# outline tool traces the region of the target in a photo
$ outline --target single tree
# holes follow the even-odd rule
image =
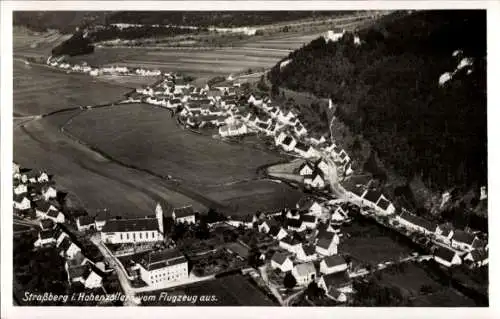
[[[292,272],[288,272],[285,276],[283,282],[285,288],[290,289],[294,288],[296,286],[297,282],[295,278],[291,273]]]

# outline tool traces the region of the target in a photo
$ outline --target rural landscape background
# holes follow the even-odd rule
[[[13,159],[21,168],[47,172],[60,194],[60,204],[71,220],[104,212],[110,218],[141,218],[153,213],[158,202],[169,208],[191,206],[201,216],[220,216],[242,219],[260,212],[276,212],[295,207],[301,198],[315,193],[294,184],[270,177],[268,168],[297,160],[274,146],[272,139],[256,135],[230,140],[218,138],[216,129],[194,131],[182,126],[172,110],[142,102],[118,104],[141,88],[152,86],[162,80],[162,76],[95,76],[52,68],[48,62],[54,56],[71,65],[81,64],[102,68],[117,66],[177,73],[193,86],[202,87],[237,81],[251,93],[266,95],[295,112],[314,137],[325,136],[350,155],[351,184],[360,176],[383,189],[397,208],[405,207],[421,218],[484,235],[487,243],[488,225],[487,197],[486,10],[444,10],[440,11],[384,11],[176,12],[87,12],[14,11],[13,120]],[[383,261],[401,259],[419,249],[409,239],[362,217],[343,227],[339,251],[346,251],[353,263],[373,274],[353,285],[359,293],[347,304],[351,306],[488,306],[488,265],[472,271],[460,268],[452,272],[429,264],[407,263],[382,272],[370,271]],[[318,297],[312,289],[287,294],[282,300],[240,272],[214,280],[168,290],[175,295],[217,293],[219,297],[216,306],[339,305]],[[51,270],[58,255],[47,251],[29,256],[38,233],[21,228],[34,226],[19,220],[14,227],[14,297],[21,306],[24,291],[69,291],[66,275]],[[108,292],[123,291],[114,273],[105,288]],[[456,51],[472,61],[463,71],[452,54]],[[250,268],[259,262],[253,244],[246,253]],[[346,34],[338,41],[328,41],[327,33],[337,29]],[[261,238],[248,231],[239,234],[241,240],[257,241]],[[229,242],[227,233],[220,232],[215,243]],[[100,255],[89,240],[83,246]],[[125,265],[135,258],[120,258]],[[165,306],[154,301],[142,305]],[[209,242],[201,246],[216,250]],[[445,72],[447,85],[440,83]],[[352,45],[357,37],[361,45]]]

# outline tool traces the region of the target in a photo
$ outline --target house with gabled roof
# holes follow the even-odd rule
[[[320,272],[323,274],[330,274],[338,272],[343,272],[347,271],[348,267],[348,265],[346,261],[343,256],[337,255],[333,255],[325,258],[320,262]]]
[[[289,219],[294,219],[299,220],[301,215],[298,209],[288,209],[286,214],[286,218]]]
[[[14,183],[14,188],[13,190],[15,195],[19,195],[26,194],[28,192],[28,188],[26,184],[20,183]]]
[[[289,152],[293,151],[294,150],[297,143],[297,141],[292,137],[287,135],[283,140],[281,143],[281,145],[284,151]]]
[[[76,224],[78,231],[85,231],[89,230],[93,228],[95,229],[95,221],[93,217],[89,216],[79,216],[76,220]]]
[[[302,136],[306,135],[308,131],[307,130],[302,123],[299,122],[301,121],[297,121],[294,127],[294,132],[295,132],[297,136]]]
[[[278,224],[276,220],[270,219],[265,219],[267,220],[263,220],[258,226],[258,231],[261,232],[265,233],[269,233],[272,227],[278,226]]]
[[[306,226],[301,219],[302,218],[296,219],[291,218],[286,220],[287,229],[290,230],[300,232],[304,231],[306,228]]]
[[[329,171],[329,166],[322,157],[318,157],[313,163],[315,170],[319,170],[320,171],[324,174],[327,174]]]
[[[396,220],[403,226],[408,229],[426,234],[431,234],[435,233],[436,229],[436,225],[433,223],[425,219],[418,216],[412,214],[405,210],[404,210],[402,214],[398,216],[396,216]]]
[[[196,222],[195,217],[195,213],[192,206],[188,205],[183,207],[175,208],[173,210],[171,216],[175,223],[184,223],[193,224]]]
[[[281,252],[277,252],[272,256],[270,264],[272,269],[280,269],[281,272],[287,272],[292,270],[293,268],[293,264],[287,253]]]
[[[48,230],[53,229],[56,225],[52,220],[48,219],[42,219],[39,221],[40,227],[43,230]]]
[[[298,155],[305,158],[310,158],[315,157],[319,154],[318,153],[311,145],[306,145],[306,144],[302,142],[298,142],[295,147],[294,151],[298,153]]]
[[[440,264],[445,266],[446,267],[451,267],[457,265],[461,265],[462,261],[457,252],[451,249],[441,246],[439,246],[434,253],[434,260]]]
[[[473,250],[474,243],[479,240],[476,235],[460,230],[456,230],[453,235],[451,239],[451,246],[456,249],[464,251],[469,251]]]
[[[466,254],[464,258],[463,257],[464,262],[468,262],[470,263],[472,267],[481,267],[487,265],[489,261],[488,257],[488,253],[486,250],[482,249],[474,249]]]
[[[323,275],[319,278],[318,283],[318,287],[324,290],[327,296],[340,302],[345,302],[346,298],[345,293],[352,292],[352,282],[346,270],[342,272],[339,272],[328,274]]]
[[[302,243],[297,239],[291,236],[284,237],[286,238],[281,239],[278,246],[294,254],[297,254],[300,249],[301,249]]]
[[[308,262],[316,260],[318,257],[315,248],[315,246],[311,244],[307,244],[309,245],[301,245],[297,251],[296,255],[297,259],[303,262]]]
[[[318,238],[316,245],[316,252],[321,255],[324,256],[329,256],[337,254],[337,250],[340,240],[337,234],[336,235],[335,233],[328,237],[322,237]]]
[[[317,217],[312,215],[302,215],[300,218],[300,220],[306,229],[315,229],[317,225]]]
[[[180,282],[187,279],[189,275],[188,270],[188,262],[185,256],[177,249],[169,249],[160,251],[148,253],[138,264],[139,271],[141,279],[150,286],[159,286],[173,282]]]
[[[304,177],[304,184],[313,188],[320,189],[322,189],[326,187],[326,183],[321,173],[317,171],[316,170],[313,174]]]
[[[299,166],[298,171],[299,175],[304,176],[311,175],[313,172],[314,167],[309,162],[305,161]]]
[[[323,208],[319,203],[319,202],[312,197],[310,196],[304,196],[296,203],[296,208],[301,212],[318,217],[322,214],[323,210]]]
[[[54,238],[56,233],[54,229],[45,229],[47,230],[43,230],[39,231],[37,240],[35,241],[34,246],[35,248],[41,247],[48,246],[56,244],[56,238]]]
[[[451,240],[453,236],[454,232],[453,225],[450,223],[444,223],[437,226],[435,232],[436,237],[442,241],[449,245],[451,245]]]
[[[45,217],[41,217],[43,218],[47,218],[52,220],[56,223],[64,223],[65,221],[65,217],[63,213],[59,211],[50,210],[46,215]]]
[[[288,234],[284,228],[280,226],[274,225],[272,225],[268,233],[270,236],[279,241],[287,236]]]
[[[47,201],[48,201],[57,197],[57,190],[51,185],[44,185],[42,188],[42,196],[46,202]]]
[[[313,263],[311,262],[305,262],[307,263],[296,264],[292,270],[292,274],[295,278],[298,286],[306,286],[310,283],[314,281],[316,278],[316,270]]]
[[[393,204],[379,191],[375,189],[368,189],[363,193],[362,200],[362,204],[366,206],[370,207],[375,210],[377,214],[384,215],[389,215],[395,213],[395,208]]]
[[[76,254],[81,253],[81,248],[75,243],[71,240],[69,236],[65,235],[67,236],[63,237],[62,241],[57,244],[57,247],[59,251],[61,256],[64,258],[70,259],[74,258]]]
[[[341,205],[340,205],[336,207],[331,214],[331,219],[330,219],[332,224],[341,224],[348,219],[348,215]]]
[[[70,284],[77,283],[81,283],[85,288],[89,289],[93,289],[102,287],[102,272],[91,264],[87,263],[79,266],[67,267],[68,280]]]
[[[25,195],[27,194],[21,194],[19,195],[14,195],[13,200],[13,205],[15,209],[22,210],[22,211],[27,210],[31,208],[31,203],[30,199]]]

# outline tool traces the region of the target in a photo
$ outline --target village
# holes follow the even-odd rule
[[[225,216],[212,212],[197,212],[190,206],[174,207],[168,203],[158,203],[154,211],[133,219],[117,218],[103,211],[93,216],[87,214],[76,216],[66,211],[58,200],[58,191],[47,172],[29,171],[13,164],[15,223],[37,227],[39,236],[33,244],[34,249],[54,248],[66,259],[65,270],[70,285],[81,285],[86,289],[102,289],[103,281],[110,272],[116,272],[123,291],[131,296],[217,279],[221,274],[238,272],[249,276],[281,305],[290,305],[314,283],[333,304],[347,304],[355,293],[352,280],[399,263],[432,259],[444,269],[466,264],[472,271],[488,264],[488,236],[480,232],[455,229],[450,223],[437,225],[414,214],[403,207],[397,207],[383,190],[373,186],[372,179],[354,176],[349,155],[330,138],[311,133],[295,111],[273,102],[271,96],[230,78],[211,86],[197,87],[184,80],[182,76],[171,73],[116,67],[98,69],[87,66],[72,66],[49,59],[46,64],[77,72],[86,72],[93,76],[101,74],[132,74],[162,76],[154,85],[138,88],[120,103],[144,103],[170,109],[180,125],[198,134],[209,134],[224,141],[238,141],[251,135],[272,141],[273,148],[288,155],[292,161],[281,169],[270,167],[266,173],[269,178],[309,190],[309,194],[297,199],[296,207],[284,207],[280,211],[260,212],[246,216]],[[376,267],[354,267],[348,255],[339,248],[345,237],[343,227],[358,218],[365,218],[414,240],[426,251],[379,263]],[[104,262],[88,259],[79,239],[84,238],[98,248]]]

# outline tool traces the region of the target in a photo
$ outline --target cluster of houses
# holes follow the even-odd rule
[[[241,84],[228,81],[217,84],[200,88],[191,85],[175,75],[170,74],[163,77],[165,79],[154,86],[136,89],[135,94],[129,96],[128,102],[134,103],[143,102],[179,111],[180,118],[185,125],[192,128],[214,127],[218,129],[218,134],[224,138],[246,135],[252,133],[259,133],[273,139],[275,146],[294,156],[311,160],[320,159],[327,156],[334,160],[342,176],[346,176],[352,173],[350,166],[351,159],[345,150],[330,142],[323,136],[313,136],[293,111],[287,110],[272,102],[269,96],[258,94],[243,95],[241,91]],[[326,171],[326,167],[323,171],[317,171],[303,181],[308,185],[319,188],[324,188],[323,175]]]
[[[270,259],[270,267],[284,273],[290,272],[295,278],[298,285],[305,286],[314,281],[325,290],[328,296],[339,302],[346,302],[346,294],[352,292],[348,269],[348,262],[337,252],[341,236],[339,225],[349,221],[348,211],[345,205],[328,202],[322,202],[310,196],[305,196],[299,200],[294,209],[287,209],[281,212],[266,214],[257,214],[253,216],[236,217],[226,222],[237,227],[255,228],[260,232],[264,233],[276,240],[279,248]]]
[[[59,208],[59,204],[57,201],[57,192],[52,181],[47,173],[43,171],[27,170],[22,170],[18,164],[13,163],[13,203],[14,213],[19,216],[53,220],[54,223],[64,223],[65,217]]]
[[[71,234],[58,224],[49,219],[42,219],[40,222],[40,230],[37,239],[34,244],[35,248],[50,247],[58,250],[60,256],[65,259],[65,267],[69,285],[80,285],[87,289],[96,289],[102,287],[102,280],[104,276],[105,268],[104,263],[101,262],[95,263],[89,259],[83,254],[81,245],[75,240]]]
[[[392,202],[381,192],[374,188],[370,187],[371,182],[367,179],[362,179],[355,183],[351,183],[345,187],[350,201],[358,204],[365,209],[367,208],[379,216],[385,216],[389,217],[389,221],[393,226],[402,227],[409,231],[430,237],[439,247],[434,253],[434,259],[439,263],[447,267],[458,265],[465,263],[472,267],[480,267],[488,264],[488,245],[486,241],[480,239],[481,235],[479,232],[473,233],[454,229],[450,223],[446,223],[438,225],[435,223],[411,213],[404,208],[397,210]]]
[[[80,73],[88,74],[92,76],[109,75],[118,75],[122,76],[127,75],[152,76],[161,76],[162,72],[159,70],[149,70],[142,68],[131,68],[123,66],[116,66],[94,67],[90,66],[85,62],[78,64],[73,65],[69,63],[65,62],[63,57],[48,57],[46,64],[53,67],[58,68],[62,70]]]

